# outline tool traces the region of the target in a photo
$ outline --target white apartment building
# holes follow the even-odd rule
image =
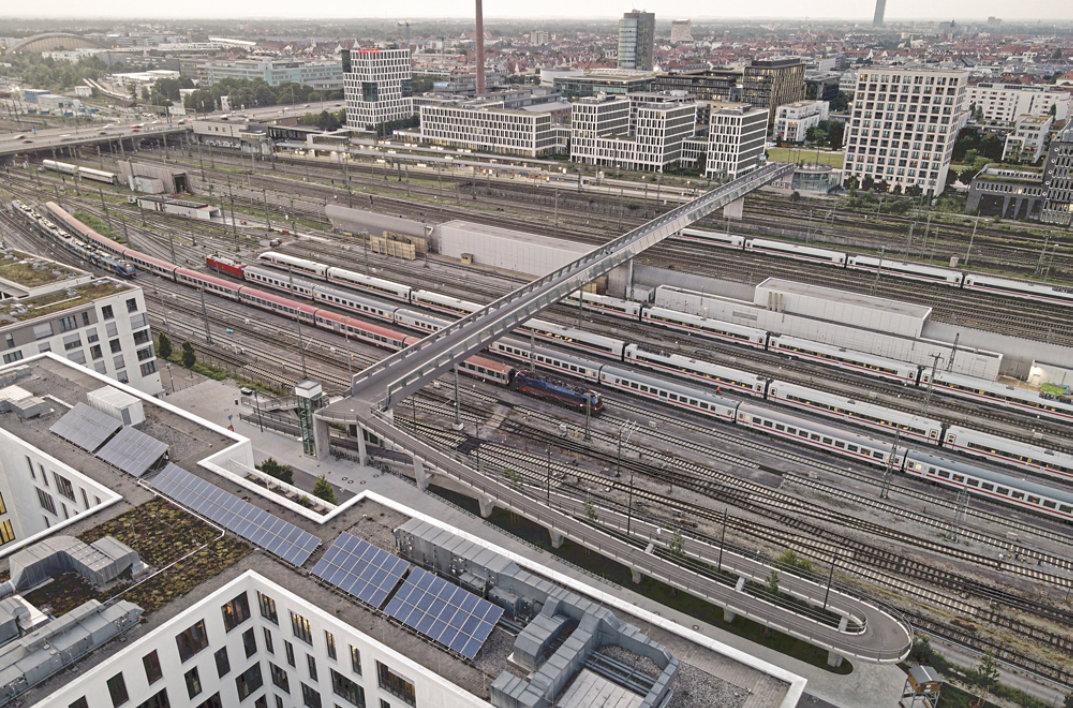
[[[97,278],[88,273],[43,258],[12,250],[0,251],[0,289],[6,297],[0,305],[0,356],[5,365],[46,352],[52,352],[151,395],[157,395],[163,391],[152,339],[142,289],[130,283],[110,278]],[[40,284],[41,272],[57,274],[49,283]],[[32,276],[34,284],[31,288],[19,283],[20,277]]]
[[[1006,136],[1002,158],[1003,162],[1012,162],[1035,163],[1046,154],[1050,131],[1054,122],[1053,116],[1046,114],[1041,116],[1022,115],[1016,120],[1014,130]]]
[[[539,157],[559,151],[558,130],[550,112],[544,113],[504,109],[502,101],[471,104],[421,105],[420,110],[420,136],[422,140],[437,144],[498,152],[529,157]]]
[[[347,126],[355,129],[370,130],[385,122],[411,119],[413,115],[411,54],[409,49],[384,49],[362,48],[350,50],[349,61],[344,63],[344,93]]]
[[[662,93],[634,93],[623,97],[609,98],[602,96],[582,98],[574,104],[571,119],[570,157],[574,161],[594,165],[617,166],[628,169],[659,172],[684,160],[683,144],[695,134],[697,104],[686,97]]]
[[[759,167],[764,154],[769,111],[766,107],[754,107],[748,104],[715,102],[711,106],[709,128],[708,151],[705,174],[710,179],[734,179]]]
[[[1048,115],[1054,106],[1056,120],[1063,120],[1069,117],[1072,97],[1070,92],[1057,89],[1050,85],[1029,85],[992,83],[988,82],[968,86],[968,104],[981,111],[983,120],[1004,123],[1013,123],[1022,115],[1042,116]]]
[[[776,140],[787,142],[800,143],[806,141],[807,131],[829,117],[829,102],[818,100],[805,100],[782,105],[776,108],[774,128],[774,136]]]
[[[944,190],[956,136],[968,117],[967,85],[968,71],[946,70],[907,66],[903,67],[868,67],[859,70],[855,96],[846,130],[843,178],[870,179],[896,188],[919,186],[923,193],[937,196]]]

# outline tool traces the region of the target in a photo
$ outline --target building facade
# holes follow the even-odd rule
[[[816,126],[822,121],[827,120],[829,115],[829,104],[825,101],[800,101],[789,104],[782,105],[777,108],[773,136],[777,140],[787,142],[800,143],[805,141],[809,129]]]
[[[678,19],[671,22],[671,32],[670,39],[671,43],[690,43],[694,41],[692,36],[691,23],[691,19]]]
[[[1047,114],[1040,116],[1023,115],[1016,120],[1014,130],[1006,136],[1002,158],[1003,162],[1037,163],[1046,153],[1050,132],[1054,122],[1053,116]]]
[[[262,79],[271,86],[278,86],[284,83],[292,83],[326,89],[337,89],[343,86],[343,74],[341,62],[309,62],[294,60],[252,59],[231,61],[216,61],[207,63],[205,68],[210,86],[226,78],[250,80]]]
[[[744,68],[741,101],[756,106],[762,106],[768,109],[768,124],[774,123],[775,113],[778,106],[803,100],[805,96],[805,61],[797,56],[771,59],[755,60]]]
[[[506,109],[501,102],[484,102],[474,105],[461,104],[425,105],[420,106],[420,135],[422,140],[437,144],[483,150],[530,157],[540,157],[560,151],[557,127],[550,112],[544,113]]]
[[[601,93],[611,95],[624,95],[628,93],[652,91],[656,77],[652,74],[639,74],[635,72],[605,70],[584,75],[556,76],[553,80],[554,90],[562,95],[563,99],[570,100],[593,96]]]
[[[738,102],[741,97],[742,72],[740,70],[716,68],[698,72],[672,72],[657,74],[654,79],[651,90],[656,91],[685,91],[700,101]]]
[[[1068,119],[1073,98],[1068,91],[1054,90],[1052,86],[991,83],[979,83],[968,87],[968,103],[984,121],[1013,124],[1021,115],[1038,116],[1053,115],[1056,120]]]
[[[871,179],[897,188],[918,187],[926,194],[937,196],[945,189],[947,175],[957,134],[967,119],[967,71],[933,69],[922,67],[869,67],[860,70],[850,119],[846,126],[844,178]]]
[[[349,128],[371,130],[384,123],[411,119],[414,115],[410,49],[376,49],[363,48],[351,50],[344,64],[344,88],[346,119]]]
[[[708,146],[705,174],[709,179],[728,180],[737,178],[759,167],[763,159],[769,114],[765,108],[738,103],[734,104],[712,104],[710,111]]]
[[[618,51],[618,67],[622,69],[640,71],[651,71],[654,66],[654,51],[655,17],[654,13],[642,12],[636,10],[625,14],[619,22]]]
[[[652,93],[642,93],[621,97],[596,97],[579,100],[573,107],[571,125],[570,154],[571,160],[586,164],[610,166],[647,171],[662,171],[679,163],[684,159],[684,142],[695,134],[696,102],[686,97]]]
[[[1073,224],[1073,124],[1069,124],[1055,136],[1051,143],[1044,172],[1044,181],[1047,191],[1041,215],[1042,222],[1066,226]]]

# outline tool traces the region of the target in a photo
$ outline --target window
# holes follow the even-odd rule
[[[251,614],[247,594],[243,592],[221,607],[225,629],[229,632],[237,626],[250,618]]]
[[[257,648],[256,637],[254,628],[251,627],[242,634],[244,649],[247,659],[257,652]]]
[[[94,345],[90,347],[90,352],[92,359],[97,360],[102,358],[103,354],[100,345]]]
[[[122,672],[120,672],[107,680],[106,684],[108,689],[113,706],[120,706],[128,701],[129,697]]]
[[[230,673],[230,664],[226,646],[215,652],[214,656],[219,679]]]
[[[265,645],[266,649],[269,654],[274,654],[274,645],[273,638],[271,632],[269,628],[265,627],[263,630]]]
[[[284,640],[285,653],[287,662],[292,668],[296,667],[294,655],[293,645],[288,641]]]
[[[301,683],[303,704],[307,708],[322,708],[321,698],[319,692],[305,684]]]
[[[63,332],[71,331],[78,328],[78,321],[76,315],[69,315],[58,320],[60,331]]]
[[[199,621],[176,636],[176,642],[181,662],[184,662],[208,646],[208,638],[203,619]]]
[[[312,636],[311,625],[308,619],[291,611],[290,613],[293,636],[308,644],[312,645]]]
[[[270,676],[273,684],[287,693],[289,693],[289,680],[287,672],[273,663],[269,662]]]
[[[236,678],[236,688],[239,696],[239,700],[243,700],[260,688],[263,684],[263,678],[260,665],[259,663],[255,663]]]
[[[278,625],[278,616],[275,601],[270,597],[258,592],[258,601],[260,608],[260,612],[262,617]]]
[[[0,523],[0,545],[2,545],[15,540],[12,524],[10,520],[5,520]]]
[[[328,631],[324,631],[327,653],[328,657],[333,660],[337,659],[335,640],[334,635]]]
[[[365,702],[364,691],[362,687],[333,669],[331,672],[332,689],[334,694],[342,698],[351,704],[360,708],[365,708]]]
[[[54,480],[55,478],[57,492],[71,501],[75,503],[76,499],[74,493],[73,487],[70,481],[61,475],[54,473]]]
[[[143,666],[145,671],[147,682],[151,685],[162,678],[162,670],[157,651],[153,650],[142,658]]]
[[[138,307],[137,303],[136,298],[130,298],[126,300],[126,305],[128,313],[133,313],[138,311]]]
[[[224,708],[218,692],[200,704],[196,708]]]
[[[109,345],[111,353],[116,354],[121,351],[121,343],[120,339],[116,338],[109,341]]]
[[[352,646],[351,645],[350,650],[352,669],[353,672],[359,675],[362,675],[361,657],[359,649]]]
[[[51,513],[56,514],[55,504],[51,495],[38,488],[35,488],[38,496],[39,502],[42,508]]]
[[[410,681],[398,675],[383,663],[377,661],[377,667],[378,685],[387,692],[401,699],[410,705],[415,705],[415,691],[414,684]]]
[[[318,680],[318,676],[316,662],[315,658],[311,655],[307,654],[307,665],[309,677],[311,680],[316,681]]]
[[[112,319],[114,316],[113,309],[111,305],[104,305],[101,310],[103,319]]]
[[[189,698],[193,698],[202,692],[202,688],[198,670],[196,666],[186,672],[184,676]]]
[[[8,353],[3,355],[3,362],[6,364],[12,363],[20,360],[24,357],[21,351],[15,351],[17,352]]]
[[[138,705],[137,708],[170,708],[170,702],[167,693],[167,689],[161,689],[160,691]]]
[[[68,708],[88,708],[88,700],[84,697],[80,697],[80,698],[69,704]]]

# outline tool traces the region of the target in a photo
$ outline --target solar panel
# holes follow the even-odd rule
[[[409,565],[406,561],[348,533],[342,533],[329,548],[313,568],[313,573],[352,596],[372,606],[380,608],[391,591],[403,577]]]
[[[123,471],[137,477],[144,475],[168,450],[168,445],[134,428],[125,427],[96,452],[96,456]]]
[[[303,565],[312,553],[321,543],[319,538],[235,496],[173,464],[169,463],[150,483],[154,489],[286,561],[298,566]]]
[[[85,450],[93,452],[118,430],[122,427],[122,423],[117,419],[86,404],[80,402],[52,425],[50,430],[66,440]]]
[[[387,613],[410,627],[469,659],[474,659],[503,613],[503,609],[420,568],[415,568],[392,598],[386,609]]]

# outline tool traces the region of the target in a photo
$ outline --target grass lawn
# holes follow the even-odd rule
[[[786,148],[771,148],[767,150],[768,161],[779,162],[808,163],[818,162],[838,168],[842,168],[844,159],[843,153],[839,152],[806,149]]]

